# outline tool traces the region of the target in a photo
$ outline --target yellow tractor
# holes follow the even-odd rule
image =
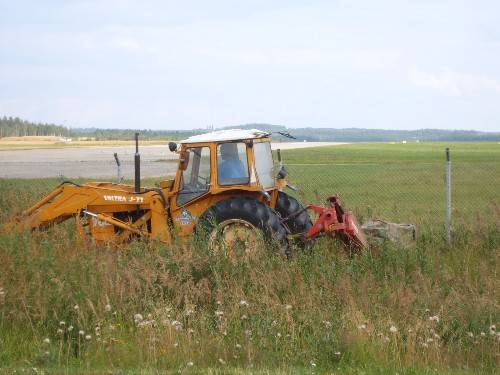
[[[288,185],[285,168],[275,166],[271,149],[271,133],[255,130],[234,130],[219,131],[193,136],[178,143],[169,142],[169,150],[179,155],[178,169],[175,178],[161,181],[156,189],[140,187],[140,157],[138,147],[138,134],[136,134],[135,185],[116,184],[109,182],[90,182],[83,184],[64,182],[40,201],[11,220],[9,226],[16,229],[43,229],[71,218],[75,219],[79,234],[91,236],[97,242],[123,243],[135,237],[156,239],[169,244],[172,240],[173,233],[184,238],[195,234],[203,239],[211,249],[222,249],[229,254],[250,253],[267,243],[279,253],[288,254],[292,247],[310,247],[317,236],[327,234],[340,238],[350,247],[359,249],[366,246],[366,239],[355,218],[351,212],[344,212],[335,196],[328,198],[328,207],[309,205],[304,207],[294,198],[283,191]],[[311,221],[308,211],[315,212],[315,222]]]

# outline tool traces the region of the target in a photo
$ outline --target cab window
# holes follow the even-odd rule
[[[182,205],[208,192],[210,185],[210,151],[208,147],[196,147],[187,149],[188,157],[188,164],[186,169],[182,171],[181,180],[181,187],[177,197],[177,204]]]
[[[218,145],[217,150],[218,180],[218,184],[223,186],[226,185],[232,185],[249,184],[249,175],[247,159],[246,144],[241,142],[239,143],[226,143]]]
[[[255,166],[258,178],[261,185],[264,189],[272,188],[274,185],[273,160],[272,155],[271,146],[270,142],[262,142],[254,144],[254,148]]]

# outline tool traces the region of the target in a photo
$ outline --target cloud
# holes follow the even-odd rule
[[[461,73],[449,70],[445,70],[439,73],[430,73],[414,68],[409,71],[409,78],[412,83],[418,87],[429,88],[440,92],[445,95],[452,96],[462,96],[474,94],[485,91],[493,92],[500,95],[500,81],[492,77],[487,76]]]

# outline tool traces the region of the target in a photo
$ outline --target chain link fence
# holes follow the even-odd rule
[[[302,203],[323,203],[328,195],[338,195],[344,207],[355,212],[360,222],[379,219],[385,221],[416,224],[420,228],[436,228],[440,230],[445,228],[447,215],[446,161],[443,156],[443,163],[429,163],[421,162],[403,163],[331,164],[286,164],[286,168],[289,173],[289,180],[300,189],[293,193]],[[451,226],[457,228],[463,225],[500,225],[500,163],[492,160],[491,162],[471,163],[459,162],[451,164]]]

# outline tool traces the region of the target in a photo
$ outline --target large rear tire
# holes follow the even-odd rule
[[[237,257],[241,255],[247,255],[261,250],[265,247],[270,246],[279,254],[288,255],[288,231],[281,222],[277,213],[268,206],[257,200],[250,198],[231,198],[217,203],[211,207],[200,217],[196,230],[198,237],[207,238],[210,250],[220,252],[222,248],[229,257]]]
[[[294,198],[285,193],[280,191],[278,193],[278,197],[275,209],[284,220],[283,223],[294,237],[294,244],[303,249],[310,249],[314,244],[314,239],[307,239],[303,234],[309,231],[312,226],[312,222],[308,213],[304,208],[303,205]],[[297,212],[301,212],[298,215]]]

